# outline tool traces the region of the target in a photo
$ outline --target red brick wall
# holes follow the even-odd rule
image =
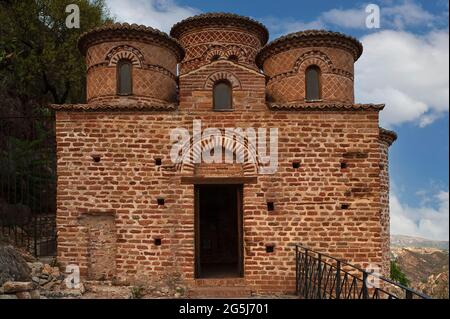
[[[176,73],[177,67],[177,59],[175,53],[167,48],[152,44],[135,41],[116,41],[96,44],[88,48],[86,56],[87,72],[87,98],[88,102],[127,103],[127,97],[121,98],[117,96],[117,73],[116,66],[118,57],[124,56],[133,60],[133,81],[132,85],[133,93],[133,99],[137,101],[162,104],[176,102],[177,98]]]
[[[113,212],[117,231],[116,246],[116,273],[119,280],[131,280],[136,276],[143,275],[157,279],[169,274],[180,273],[189,283],[194,277],[194,186],[181,184],[180,176],[170,161],[170,129],[178,126],[192,129],[193,119],[202,119],[203,127],[279,127],[279,168],[275,175],[259,175],[257,183],[244,186],[244,228],[245,280],[252,290],[260,292],[292,292],[294,288],[294,243],[300,243],[358,264],[382,263],[385,244],[382,237],[380,186],[380,160],[382,156],[379,141],[378,114],[372,111],[334,112],[272,112],[268,111],[219,113],[204,110],[190,111],[172,112],[87,113],[57,112],[58,172],[58,260],[64,264],[73,262],[80,264],[83,275],[87,273],[89,260],[88,244],[82,235],[85,228],[78,222],[81,215],[91,212]],[[267,243],[275,243],[275,253],[266,253],[265,247]],[[274,201],[275,211],[267,212],[267,202]],[[299,160],[301,164],[299,170],[292,167],[293,160]],[[165,198],[165,206],[157,206],[157,198]],[[162,246],[154,246],[154,238],[162,238]],[[214,169],[204,169],[202,174],[215,175]],[[101,155],[100,163],[93,161],[91,154]],[[340,163],[346,160],[349,168],[342,170]],[[162,166],[156,166],[154,160],[162,157]],[[349,209],[342,209],[341,203],[349,204]]]
[[[235,55],[239,58],[238,63],[253,69],[258,70],[255,61],[256,55],[261,47],[261,41],[256,33],[250,31],[244,27],[240,28],[235,26],[208,26],[210,27],[193,28],[188,32],[182,34],[179,40],[181,44],[185,49],[186,55],[180,66],[180,74],[187,73],[211,62],[214,56],[218,56],[221,59],[227,60],[231,56]]]
[[[390,269],[390,226],[389,203],[389,163],[388,156],[389,148],[390,144],[386,141],[380,140],[381,157],[380,164],[380,175],[381,197],[381,209],[380,207],[381,218],[382,234],[381,232],[382,239],[383,265],[382,267],[383,275],[389,277]]]
[[[354,103],[354,90],[353,86],[354,64],[354,56],[349,52],[338,48],[322,47],[306,47],[302,48],[295,48],[277,53],[265,60],[263,65],[264,71],[269,77],[267,88],[267,93],[269,101],[278,102],[304,102],[306,97],[305,90],[305,71],[308,66],[312,65],[316,65],[320,67],[322,75],[322,101],[329,102]]]

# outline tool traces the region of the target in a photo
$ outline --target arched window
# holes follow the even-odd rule
[[[117,64],[117,94],[120,95],[131,95],[132,93],[132,65],[131,61],[127,60],[120,60]]]
[[[309,101],[313,101],[320,100],[321,98],[321,72],[319,67],[314,65],[309,67],[306,70],[306,100]]]
[[[229,82],[225,81],[220,81],[215,84],[213,88],[213,104],[214,110],[228,110],[232,109],[232,90],[231,85]]]

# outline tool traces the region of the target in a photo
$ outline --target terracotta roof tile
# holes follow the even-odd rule
[[[266,27],[261,23],[251,18],[231,13],[217,12],[212,13],[207,13],[194,16],[188,18],[179,22],[173,26],[171,30],[170,35],[175,38],[179,38],[183,32],[194,26],[219,25],[233,25],[244,26],[254,30],[260,35],[261,45],[265,45],[267,42],[269,37],[269,33]]]

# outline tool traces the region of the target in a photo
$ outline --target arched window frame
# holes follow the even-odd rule
[[[122,59],[117,62],[116,68],[117,78],[117,95],[124,96],[128,96],[133,94],[133,62],[128,59]],[[130,67],[130,92],[122,92],[121,83],[121,76],[122,78],[121,72],[121,68],[123,64],[128,64]]]
[[[214,83],[214,84],[212,88],[213,100],[213,109],[214,111],[223,112],[232,111],[233,109],[233,87],[230,81],[226,80],[227,79],[223,79]],[[217,108],[216,101],[216,95],[215,97],[216,87],[221,84],[224,84],[228,86],[229,92],[230,104],[228,108]]]
[[[322,73],[321,68],[317,65],[313,64],[313,65],[308,66],[305,71],[305,100],[308,102],[314,102],[321,101],[322,99]],[[317,82],[318,88],[318,97],[313,99],[309,98],[308,95],[308,74],[310,70],[312,70],[313,69],[317,70],[318,76],[318,84]]]

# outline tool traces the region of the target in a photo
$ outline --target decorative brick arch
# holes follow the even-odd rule
[[[231,45],[227,47],[225,52],[224,53],[225,58],[228,59],[232,56],[236,56],[237,57],[239,62],[240,62],[244,61],[246,57],[246,53],[245,50],[238,46],[232,45]]]
[[[128,45],[121,45],[110,50],[106,56],[105,60],[106,60],[109,66],[116,66],[118,62],[122,59],[126,59],[130,61],[135,66],[141,68],[144,62],[144,57],[142,53],[138,49]]]
[[[215,45],[208,49],[205,55],[205,60],[208,62],[212,62],[214,57],[217,56],[221,59],[224,57],[224,48],[223,46]]]
[[[312,65],[316,65],[320,68],[323,73],[328,73],[332,72],[333,68],[333,64],[330,58],[324,53],[320,51],[315,50],[306,52],[299,57],[294,65],[293,72],[297,73],[300,72],[304,72],[308,67]]]
[[[268,84],[272,82],[279,81],[285,78],[297,75],[299,73],[304,73],[309,66],[316,65],[319,67],[322,73],[332,73],[334,70],[333,64],[330,58],[324,53],[320,51],[316,50],[312,50],[306,52],[299,57],[296,61],[292,70],[271,77]]]
[[[244,176],[256,176],[258,173],[260,164],[259,157],[255,148],[248,140],[245,136],[240,136],[237,138],[225,134],[212,139],[199,139],[191,138],[188,144],[184,145],[183,149],[184,151],[183,155],[177,158],[177,164],[175,165],[176,171],[180,172],[183,176],[193,176],[195,172],[195,167],[194,158],[202,153],[202,152],[211,150],[218,146],[227,151],[237,154],[243,151],[244,157],[244,162],[242,163]]]
[[[241,88],[241,84],[239,80],[235,75],[230,72],[224,71],[220,71],[210,75],[206,81],[204,87],[206,89],[212,89],[215,83],[219,81],[224,80],[228,81],[231,85],[233,89],[239,89]]]

